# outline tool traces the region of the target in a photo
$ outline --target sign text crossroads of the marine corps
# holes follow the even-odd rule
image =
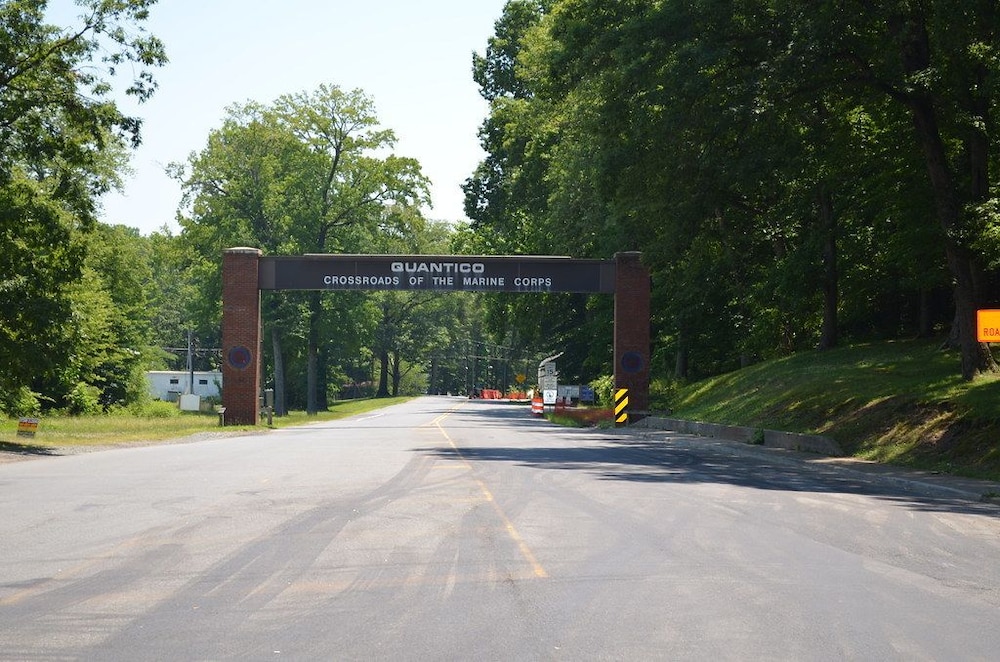
[[[340,290],[422,290],[445,291],[543,292],[612,293],[615,289],[615,263],[611,261],[576,259],[557,257],[439,256],[306,255],[265,257],[260,258],[259,289]]]

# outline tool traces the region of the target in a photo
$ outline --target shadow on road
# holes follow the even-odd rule
[[[58,456],[62,454],[56,448],[11,442],[0,441],[0,452],[24,455],[49,456]]]
[[[955,512],[1000,517],[1000,507],[959,497],[952,498],[929,492],[927,486],[830,466],[819,466],[805,462],[740,453],[733,449],[681,439],[669,442],[627,441],[610,438],[591,439],[587,445],[539,447],[490,447],[426,448],[418,450],[438,457],[476,462],[507,462],[521,466],[551,470],[589,471],[603,480],[682,484],[724,484],[763,490],[862,495],[893,502],[906,507],[926,511]]]

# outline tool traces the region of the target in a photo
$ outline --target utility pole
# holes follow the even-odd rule
[[[194,372],[193,353],[194,355],[193,344],[193,332],[190,328],[187,333],[188,338],[187,349],[187,364],[189,380],[187,390],[187,394],[193,394],[194,388],[193,389]]]

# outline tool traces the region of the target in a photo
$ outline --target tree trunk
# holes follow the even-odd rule
[[[935,113],[930,100],[917,100],[910,105],[933,188],[937,216],[945,236],[945,252],[948,266],[954,282],[955,321],[961,356],[961,373],[964,380],[971,380],[980,373],[996,371],[996,365],[985,346],[977,341],[975,322],[978,299],[975,283],[974,253],[961,241],[962,218],[958,192],[947,159],[945,147],[939,131]]]
[[[675,359],[675,371],[674,375],[677,380],[687,380],[689,373],[689,353],[683,338],[683,333],[678,333],[678,346]]]
[[[316,415],[318,411],[317,402],[319,325],[321,310],[321,299],[319,291],[311,293],[310,302],[307,359],[307,415]]]
[[[318,349],[317,356],[317,407],[319,411],[325,411],[330,407],[328,389],[329,377],[329,367],[328,352],[326,348]]]
[[[392,363],[392,396],[396,398],[399,394],[399,389],[402,376],[400,369],[400,361],[398,352],[393,352],[391,357]]]
[[[384,349],[380,349],[379,352],[380,372],[379,377],[379,385],[376,394],[376,398],[383,398],[389,396],[388,386],[389,360],[388,352]]]
[[[271,334],[274,368],[274,412],[278,417],[287,415],[287,411],[285,395],[285,380],[283,354],[279,329],[275,324],[271,330]]]
[[[931,308],[931,299],[930,292],[926,287],[922,287],[919,293],[919,317],[917,333],[919,338],[930,338],[933,334],[933,326]]]
[[[976,341],[975,322],[978,299],[975,284],[974,255],[961,237],[964,233],[961,199],[956,181],[951,169],[932,98],[926,93],[917,92],[906,97],[932,186],[938,220],[944,232],[947,263],[954,281],[954,295],[957,331],[961,355],[961,374],[964,380],[973,380],[979,373],[996,371],[997,367],[985,345]],[[899,24],[904,35],[902,57],[905,69],[911,74],[918,74],[930,68],[930,44],[925,26],[917,17]]]
[[[824,298],[822,332],[819,346],[821,350],[835,348],[839,343],[838,325],[839,288],[838,281],[837,227],[833,206],[832,193],[822,184],[818,193],[819,220],[823,234],[823,288]]]

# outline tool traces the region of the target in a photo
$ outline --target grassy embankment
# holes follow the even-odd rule
[[[673,416],[686,419],[823,435],[836,439],[847,454],[871,460],[1000,481],[1000,375],[980,378],[968,384],[960,379],[957,353],[940,351],[938,341],[908,341],[855,346],[826,351],[803,352],[783,359],[771,361],[685,386],[679,390],[673,403]]]
[[[125,415],[73,417],[65,416],[42,416],[37,435],[32,439],[16,436],[18,420],[0,421],[0,451],[34,454],[59,454],[60,449],[84,450],[89,447],[119,446],[181,439],[194,435],[215,434],[237,434],[255,430],[267,429],[266,425],[255,427],[247,426],[219,427],[217,414],[177,413],[167,416],[135,416]],[[310,417],[303,412],[291,412],[287,417],[273,418],[273,429],[343,418],[407,401],[406,397],[342,401],[333,404],[329,410]]]

